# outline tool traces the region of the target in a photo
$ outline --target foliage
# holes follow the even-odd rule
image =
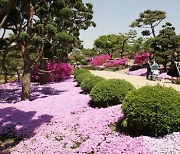
[[[134,56],[134,64],[138,64],[139,65],[143,64],[147,62],[150,55],[149,53],[144,53],[144,51],[140,52],[142,53],[136,53]]]
[[[7,17],[7,20],[1,25],[5,33],[7,29],[11,29],[14,34],[14,40],[10,44],[14,42],[18,44],[18,46],[22,51],[22,57],[24,62],[22,84],[22,100],[30,99],[30,79],[31,75],[30,73],[33,66],[39,62],[40,62],[40,69],[45,70],[43,63],[44,63],[43,58],[48,58],[52,60],[57,59],[67,62],[67,58],[69,53],[78,48],[82,48],[81,42],[79,37],[80,33],[80,30],[85,30],[91,26],[95,27],[97,25],[92,21],[93,15],[93,6],[90,2],[86,4],[81,1],[83,0],[67,1],[60,0],[44,1],[25,1],[21,0],[17,1],[8,1],[2,0],[0,4],[2,9],[0,16],[1,21]],[[41,73],[41,82],[45,76]],[[45,84],[42,81],[41,84]]]
[[[40,73],[43,73],[46,78],[47,82],[55,82],[60,81],[64,79],[69,78],[72,74],[72,72],[73,70],[71,65],[67,63],[61,63],[63,62],[57,63],[53,62],[50,62],[46,63],[46,65],[45,69],[46,69],[45,71],[47,72],[44,72],[40,70],[40,66],[38,65],[37,65],[32,69],[32,73],[30,74],[32,74],[31,79],[32,82],[39,82],[40,78]]]
[[[130,83],[124,80],[116,79],[109,79],[111,80],[106,80],[99,83],[93,87],[90,93],[90,95],[95,106],[104,107],[106,107],[110,105],[114,105],[122,103],[123,100],[129,91],[130,91],[136,88]]]
[[[94,49],[82,49],[82,51],[81,51],[84,57],[87,57],[92,58],[96,56],[97,56],[97,51]]]
[[[163,87],[159,85],[155,86],[145,86],[135,91],[134,91],[127,95],[127,96],[123,102],[122,109],[125,116],[125,120],[127,124],[127,128],[128,127],[135,129],[143,134],[148,135],[155,136],[159,136],[175,132],[180,131],[180,96],[179,92],[171,88]]]
[[[84,80],[89,78],[93,76],[93,74],[89,72],[85,72],[80,74],[76,77],[76,81],[78,82],[79,86]]]
[[[84,79],[80,86],[81,86],[82,90],[86,93],[90,93],[90,92],[95,85],[100,82],[106,79],[104,79],[104,78],[96,76],[92,76],[92,77]]]
[[[76,68],[74,69],[74,73],[73,73],[75,78],[78,78],[76,77],[82,73],[84,73],[89,72],[90,74],[90,71],[86,69],[82,69]]]
[[[166,24],[161,27],[163,28],[159,31],[159,35],[158,35],[152,40],[151,47],[156,51],[160,52],[164,52],[168,50],[175,50],[180,47],[180,36],[178,35],[176,35],[175,29],[172,25],[171,23],[166,23]]]
[[[121,56],[122,57],[125,51],[126,52],[128,50],[129,46],[128,41],[131,41],[136,35],[136,31],[134,31],[130,30],[129,32],[124,34],[120,33],[119,35],[114,34],[104,35],[100,36],[99,38],[94,41],[94,46],[99,49],[101,54],[103,53],[106,54],[113,55],[113,53],[118,52]]]
[[[83,64],[81,62],[83,61],[85,57],[83,55],[81,51],[82,50],[77,50],[73,51],[73,53],[71,54],[72,58],[71,60],[74,64],[75,63]]]
[[[131,23],[130,27],[131,27],[135,28],[133,27],[145,28],[149,28],[151,29],[151,33],[149,31],[145,31],[141,34],[147,35],[150,34],[152,33],[155,38],[155,27],[160,24],[161,21],[166,18],[166,12],[159,10],[145,10],[145,11],[139,14],[139,18],[138,18],[133,22]]]
[[[156,51],[156,55],[158,62],[164,66],[164,71],[166,71],[166,69],[168,61],[170,61],[169,57],[172,53],[172,51],[175,51],[179,49],[180,47],[180,35],[177,35],[174,28],[171,23],[166,23],[166,24],[161,27],[163,28],[159,31],[159,35],[158,35],[153,39],[152,40],[150,46],[152,48]]]
[[[112,58],[108,55],[104,54],[102,55],[97,56],[89,63],[94,66],[99,66],[111,59]]]

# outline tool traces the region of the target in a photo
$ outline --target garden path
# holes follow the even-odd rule
[[[125,74],[126,70],[116,71],[118,72],[102,71],[96,71],[92,70],[91,72],[95,75],[103,77],[107,79],[113,79],[111,78],[119,79],[123,79],[130,82],[131,83],[137,88],[139,88],[146,85],[155,85],[159,84],[163,86],[172,87],[177,90],[180,91],[180,85],[171,83],[171,82],[172,81],[163,79],[160,81],[154,81],[148,80],[144,77],[140,76],[134,76]]]

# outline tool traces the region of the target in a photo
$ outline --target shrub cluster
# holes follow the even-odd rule
[[[78,78],[76,77],[82,73],[84,73],[89,72],[90,74],[90,71],[85,69],[83,69],[76,68],[74,69],[74,73],[73,73],[75,78]]]
[[[153,136],[161,136],[170,133],[180,131],[180,93],[173,89],[167,87],[163,87],[158,85],[156,86],[145,86],[137,90],[130,93],[123,102],[122,109],[125,116],[124,122],[127,124],[127,127],[135,129],[143,134]]]
[[[99,83],[91,89],[90,95],[92,99],[94,105],[100,107],[106,107],[112,105],[121,104],[126,95],[130,91],[136,88],[130,83],[124,80],[116,79],[108,79],[110,80],[106,80]]]
[[[89,78],[93,76],[94,75],[89,72],[85,72],[80,74],[76,77],[76,82],[77,80],[78,84],[81,84],[83,81],[84,80]]]
[[[71,65],[67,63],[61,63],[63,62],[58,63],[52,62],[47,62],[45,67],[45,71],[48,71],[48,73],[44,73],[44,75],[46,79],[47,82],[56,82],[70,77],[72,74],[73,69]],[[31,76],[31,81],[34,82],[39,82],[40,76],[39,71],[40,67],[41,66],[37,65],[32,69]]]
[[[92,76],[89,78],[84,79],[80,86],[81,86],[82,90],[86,93],[90,93],[90,92],[95,85],[104,80],[106,80],[104,78],[96,76]]]

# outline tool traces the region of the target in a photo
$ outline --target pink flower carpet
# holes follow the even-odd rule
[[[32,83],[32,101],[20,101],[20,94],[21,88],[20,83],[16,82],[0,86],[0,135],[10,133],[14,134],[18,137],[23,138],[20,143],[11,149],[11,154],[80,154],[94,154],[148,154],[169,153],[178,154],[180,151],[180,133],[176,132],[172,134],[163,137],[155,138],[145,136],[135,137],[131,137],[122,133],[113,131],[110,129],[109,125],[114,123],[123,118],[124,116],[121,109],[121,105],[114,106],[107,108],[91,108],[89,105],[91,98],[87,95],[82,94],[81,88],[76,86],[77,84],[72,77],[62,82],[49,84],[42,86]]]

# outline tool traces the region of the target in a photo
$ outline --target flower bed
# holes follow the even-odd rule
[[[153,138],[145,136],[135,137],[131,137],[122,133],[113,131],[110,129],[109,125],[122,119],[124,116],[121,111],[121,105],[105,108],[98,109],[89,107],[90,98],[88,95],[80,94],[82,90],[80,87],[76,87],[77,83],[73,81],[73,77],[63,82],[45,85],[53,90],[47,93],[45,98],[43,98],[44,94],[42,91],[44,91],[43,86],[39,86],[38,92],[41,97],[30,102],[28,101],[19,102],[15,104],[4,103],[0,103],[0,123],[1,123],[0,127],[1,133],[8,128],[12,128],[14,129],[9,129],[19,137],[27,138],[23,140],[11,150],[11,154],[29,153],[27,154],[42,153],[54,154],[65,153],[71,154],[80,153],[98,153],[119,154],[123,153],[130,154],[136,154],[143,153],[141,154],[173,153],[179,153],[180,149],[180,133],[178,132],[158,138]],[[21,86],[15,86],[15,83],[0,87],[8,93],[8,89],[13,89],[20,90]],[[9,96],[19,97],[15,92],[13,93],[9,92]],[[0,95],[0,102],[1,102],[4,93]],[[32,89],[38,85],[32,85]],[[36,94],[32,91],[32,95]],[[53,96],[52,92],[56,92]]]

